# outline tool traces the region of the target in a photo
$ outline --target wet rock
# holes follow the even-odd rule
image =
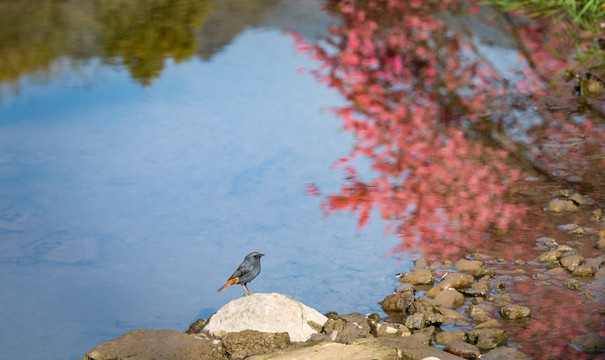
[[[468,333],[467,335],[470,343],[474,344],[481,350],[489,350],[506,344],[508,337],[505,331],[498,329],[491,328],[487,329],[476,329]]]
[[[414,262],[414,266],[415,268],[428,269],[428,263],[425,258],[420,258],[415,261]]]
[[[402,292],[410,292],[414,293],[415,291],[415,286],[409,283],[401,283],[395,288],[395,292],[397,293]]]
[[[580,350],[589,353],[596,353],[605,352],[605,338],[600,336],[597,332],[591,332],[584,335],[577,336],[572,339],[570,343],[575,347]]]
[[[435,339],[435,343],[438,345],[446,345],[449,343],[456,341],[465,341],[466,339],[466,333],[463,331],[446,331],[436,334]]]
[[[554,275],[559,275],[565,273],[566,271],[564,268],[560,267],[555,267],[557,268],[548,269],[550,270],[546,271],[546,274],[553,276]]]
[[[454,268],[456,271],[465,272],[472,272],[476,271],[480,269],[484,266],[483,262],[477,260],[473,260],[461,259],[454,263]]]
[[[284,349],[290,346],[290,338],[287,332],[273,333],[268,333],[251,330],[243,330],[245,331],[229,333],[222,337],[222,341],[226,351],[232,358],[244,358],[252,355],[269,353],[278,350]]]
[[[537,239],[536,238],[536,243],[539,248],[539,250],[547,250],[557,245],[557,241],[555,239],[547,237],[541,237]]]
[[[468,313],[469,317],[470,317],[475,321],[480,322],[484,322],[490,320],[489,313],[488,311],[481,307],[476,305],[471,305],[469,308]]]
[[[469,344],[463,341],[456,341],[448,343],[444,350],[444,351],[467,359],[478,359],[481,354],[479,350],[476,346]]]
[[[490,289],[499,292],[501,292],[505,290],[506,286],[505,282],[499,279],[493,279],[488,282],[488,284]]]
[[[477,329],[492,328],[500,326],[500,323],[495,319],[491,319],[475,326],[475,329]]]
[[[425,294],[426,297],[433,298],[437,296],[442,290],[436,287],[432,287],[434,288],[429,289]]]
[[[589,199],[586,197],[578,193],[573,193],[568,199],[579,205],[584,205],[588,203],[589,203]]]
[[[291,341],[307,341],[311,335],[318,332],[308,322],[323,326],[327,318],[315,310],[283,294],[271,293],[254,293],[231,301],[218,310],[208,321],[204,326],[203,330],[220,337],[224,334],[246,330],[254,330],[271,333],[288,332]]]
[[[585,264],[577,267],[571,272],[572,276],[577,277],[593,276],[595,273],[595,269],[593,265],[589,264]]]
[[[487,292],[486,290],[466,289],[461,289],[460,291],[463,295],[476,298],[477,297],[485,298],[487,296]]]
[[[437,304],[445,308],[451,308],[462,303],[464,300],[464,296],[459,292],[454,289],[448,288],[440,292],[434,299]]]
[[[597,249],[601,249],[605,248],[605,237],[600,237],[598,241],[594,244],[594,247]]]
[[[474,298],[473,298],[471,302],[472,304],[477,305],[483,303],[485,300],[485,298],[481,297],[476,297]]]
[[[405,283],[409,283],[413,285],[432,285],[434,280],[431,271],[427,269],[417,268],[413,269],[411,273],[406,275],[400,279],[400,282]]]
[[[549,251],[540,255],[537,259],[538,262],[545,263],[549,263],[554,261],[558,261],[561,257],[562,255],[560,252],[556,251]]]
[[[499,347],[488,352],[482,355],[481,360],[526,360],[531,358],[529,356],[514,348],[506,347]]]
[[[475,270],[473,276],[476,278],[474,279],[487,278],[491,278],[495,276],[495,271],[491,269],[486,269],[482,268],[477,270]]]
[[[402,312],[406,313],[411,304],[414,302],[414,293],[407,291],[405,292],[400,292],[386,296],[379,304],[380,304],[385,312]]]
[[[471,289],[481,291],[487,293],[489,290],[489,283],[486,281],[481,281],[473,283],[470,287]]]
[[[570,200],[554,199],[549,202],[547,209],[548,211],[557,213],[565,211],[576,211],[578,210],[578,206],[572,201]]]
[[[507,319],[519,319],[523,318],[530,317],[532,313],[530,308],[524,306],[509,304],[504,306],[500,310],[500,312],[503,317]]]
[[[561,245],[557,245],[556,250],[558,252],[565,255],[571,255],[571,253],[575,253],[576,251],[576,249],[566,244],[559,244]]]
[[[86,354],[84,360],[103,360],[126,359],[132,360],[163,359],[185,360],[192,359],[209,359],[216,360],[223,359],[227,360],[228,358],[224,348],[220,346],[221,342],[216,340],[204,339],[197,338],[196,336],[187,334],[174,330],[136,330],[100,345]]]
[[[573,279],[566,282],[565,285],[568,289],[576,291],[580,289],[582,285],[580,282],[574,279]]]
[[[470,275],[459,273],[448,273],[443,279],[436,287],[442,290],[447,288],[458,289],[464,288],[470,285],[474,281],[474,277]]]
[[[570,256],[565,256],[560,259],[561,264],[562,264],[567,270],[572,271],[578,266],[584,262],[584,257],[579,255],[568,255]]]

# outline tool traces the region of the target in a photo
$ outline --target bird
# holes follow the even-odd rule
[[[223,291],[233,284],[240,284],[246,291],[247,295],[250,295],[250,292],[247,287],[247,283],[248,283],[257,277],[261,270],[260,262],[260,258],[265,255],[257,252],[253,252],[248,254],[243,261],[239,266],[236,271],[232,274],[225,284],[216,291],[219,292]]]

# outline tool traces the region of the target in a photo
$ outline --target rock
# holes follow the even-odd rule
[[[342,317],[346,322],[341,334],[336,338],[336,342],[341,342],[347,344],[351,343],[355,340],[362,338],[366,338],[371,337],[370,328],[369,324],[367,320],[363,315],[357,314],[350,314],[342,316]]]
[[[506,344],[508,337],[506,332],[499,329],[490,328],[486,329],[476,329],[468,333],[467,335],[470,343],[474,344],[481,350],[489,350]]]
[[[538,262],[544,263],[556,261],[561,257],[561,253],[557,251],[549,251],[540,255],[537,259]]]
[[[557,245],[557,241],[555,239],[547,237],[541,237],[537,239],[536,240],[537,245],[545,248],[548,249],[556,245]]]
[[[486,278],[491,278],[495,276],[495,271],[491,269],[487,269],[481,268],[474,271],[473,277],[474,275],[475,279],[483,278],[488,277]]]
[[[190,324],[189,328],[188,329],[185,333],[190,334],[200,333],[201,330],[206,322],[206,320],[204,319],[197,319],[194,323]]]
[[[456,341],[465,341],[466,339],[466,333],[463,331],[445,331],[438,333],[435,337],[435,343],[438,345],[446,345],[449,343]]]
[[[318,331],[310,325],[315,324],[323,326],[327,318],[315,310],[285,295],[274,293],[253,293],[253,294],[236,299],[229,302],[210,317],[203,330],[220,337],[226,333],[237,332],[245,330],[254,330],[273,333],[288,332],[291,341],[305,341]]]
[[[474,272],[480,269],[484,266],[483,262],[476,260],[472,260],[460,259],[454,263],[454,268],[456,271],[465,272]]]
[[[474,277],[470,275],[459,273],[448,273],[443,279],[436,287],[442,290],[447,288],[458,289],[464,288],[468,286],[474,281]]]
[[[436,287],[434,287],[430,289],[425,293],[425,297],[426,296],[430,298],[433,298],[439,294],[442,290]]]
[[[436,329],[434,326],[429,326],[429,327],[419,330],[415,332],[410,336],[407,338],[412,341],[413,341],[427,345],[427,346],[431,344],[431,341]]]
[[[128,333],[110,341],[104,343],[87,353],[83,360],[109,360],[122,359],[137,360],[160,359],[182,360],[197,359],[211,359],[215,360],[224,359],[229,359],[224,349],[220,345],[220,341],[215,341],[208,339],[201,339],[193,335],[186,334],[175,330],[157,330],[138,330]]]
[[[409,316],[408,317],[405,322],[405,326],[409,329],[419,329],[423,328],[427,326],[427,323],[425,322],[425,318],[423,313],[419,312]]]
[[[434,281],[433,276],[430,270],[426,269],[418,268],[414,268],[411,273],[406,275],[400,279],[400,282],[405,283],[409,283],[413,285],[432,285]]]
[[[551,275],[559,275],[565,273],[565,269],[561,267],[555,267],[557,268],[553,268],[547,271],[546,270],[546,274]]]
[[[464,302],[464,296],[459,292],[454,289],[448,288],[440,292],[434,299],[437,304],[445,308],[451,308]]]
[[[451,309],[445,308],[438,308],[437,311],[445,317],[443,318],[449,318],[457,320],[462,320],[466,319],[466,316],[457,311]]]
[[[263,354],[269,353],[277,350],[281,350],[290,346],[290,338],[287,332],[273,333],[261,332],[253,330],[244,330],[244,331],[228,333],[221,338],[226,351],[230,356],[232,358],[245,358],[252,355]]]
[[[497,279],[493,279],[489,281],[488,282],[489,287],[492,291],[493,290],[500,292],[504,291],[506,287],[506,283],[504,281]]]
[[[406,312],[410,306],[414,301],[414,293],[407,291],[405,292],[400,292],[386,296],[379,304],[380,304],[385,312]]]
[[[605,237],[600,237],[598,241],[594,244],[594,247],[597,249],[601,249],[605,248]]]
[[[580,350],[589,353],[594,353],[605,352],[605,338],[600,336],[597,332],[591,332],[584,335],[577,336],[572,339],[570,343],[575,347]]]
[[[379,336],[383,336],[396,335],[400,332],[396,324],[385,322],[382,323],[378,323],[376,327],[376,335]]]
[[[503,317],[507,319],[519,319],[531,316],[532,313],[530,308],[524,306],[509,304],[504,306],[500,310],[500,312]]]
[[[570,200],[554,199],[549,202],[547,210],[553,212],[557,212],[557,213],[565,211],[574,211],[578,210],[578,206],[574,204],[574,202]]]
[[[322,333],[323,333],[331,337],[331,341],[336,341],[338,335],[342,333],[346,325],[346,321],[341,318],[329,318],[323,326]]]
[[[428,263],[425,258],[420,258],[413,262],[415,268],[427,269],[428,267]]]
[[[306,346],[291,350],[280,351],[266,355],[247,357],[246,360],[264,360],[268,359],[275,360],[289,360],[298,359],[313,360],[336,359],[358,360],[375,359],[393,360],[400,359],[397,354],[397,350],[394,347],[388,346],[374,339],[362,339],[348,345],[339,343],[324,343],[311,346]]]
[[[451,360],[463,360],[463,358],[456,356],[426,345],[422,343],[415,341],[410,337],[406,338],[401,338],[397,339],[391,338],[378,338],[379,341],[384,344],[397,349],[400,354],[400,358],[419,360],[423,359],[430,360],[428,359]],[[345,357],[334,357],[330,359],[349,359]],[[372,359],[372,357],[368,357],[365,359]]]
[[[565,255],[571,255],[571,254],[576,252],[577,250],[570,246],[566,244],[561,244],[556,246],[556,251],[562,254],[565,253],[570,253]]]
[[[490,319],[474,327],[477,329],[492,328],[500,326],[500,323],[495,319]]]
[[[492,350],[482,355],[481,360],[526,360],[531,358],[527,355],[514,348],[506,347],[501,347]]]
[[[593,276],[595,273],[595,269],[593,265],[591,264],[585,264],[577,267],[573,270],[571,274],[576,277]]]
[[[570,200],[579,205],[584,205],[588,203],[590,201],[586,197],[578,193],[575,193],[569,197]]]
[[[560,259],[561,264],[562,264],[567,270],[572,271],[578,266],[584,262],[584,257],[579,255],[568,255],[570,256],[565,256]]]
[[[401,292],[410,292],[414,293],[415,291],[415,286],[409,283],[400,283],[395,289],[395,291],[396,293]]]
[[[467,343],[463,341],[456,341],[448,343],[444,350],[444,351],[467,359],[478,359],[481,355],[479,349],[475,346]]]
[[[480,322],[484,322],[490,320],[489,314],[486,310],[479,306],[473,305],[472,304],[469,308],[468,313],[469,317],[470,317],[475,321]]]

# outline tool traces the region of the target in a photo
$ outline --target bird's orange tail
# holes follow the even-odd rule
[[[222,287],[217,290],[217,292],[219,292],[223,291],[230,286],[236,283],[237,283],[238,279],[237,276],[236,278],[232,278],[227,281]]]

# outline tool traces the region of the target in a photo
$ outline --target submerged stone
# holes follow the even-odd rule
[[[530,308],[524,306],[509,304],[501,308],[500,312],[502,316],[508,319],[519,319],[529,317],[532,313]]]

